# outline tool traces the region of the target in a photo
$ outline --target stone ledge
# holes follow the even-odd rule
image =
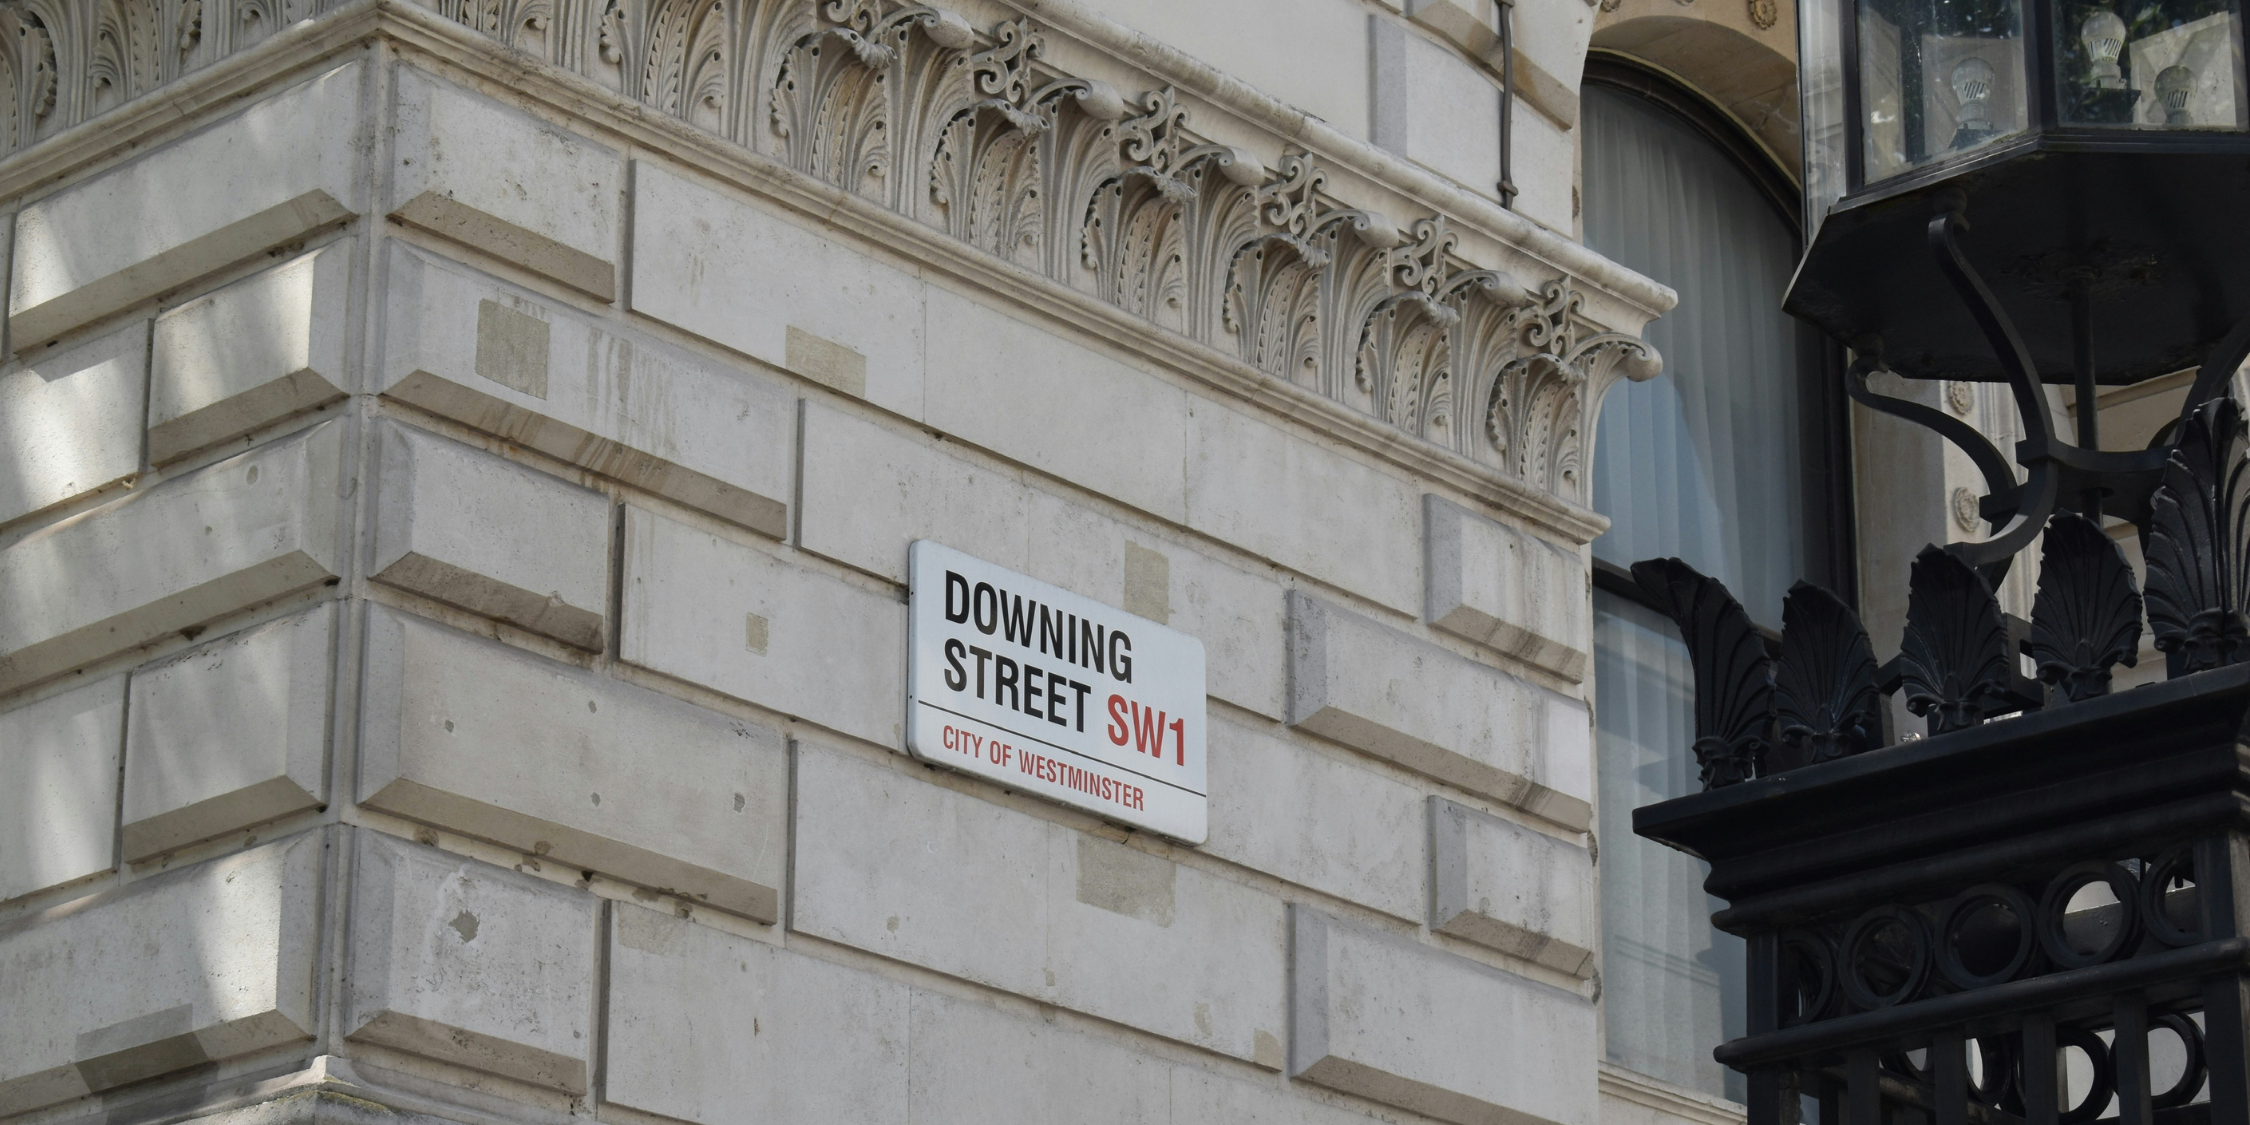
[[[371,808],[660,891],[767,924],[778,920],[783,879],[788,765],[779,734],[618,681],[552,662],[382,607],[369,605],[359,788],[361,802]]]
[[[779,539],[787,534],[794,402],[783,390],[551,300],[394,241],[388,253],[386,373],[375,382],[383,395]]]
[[[391,213],[391,219],[545,276],[606,302],[616,297],[615,273],[613,264],[434,192],[423,192]]]
[[[342,572],[336,548],[342,429],[333,421],[209,466],[38,531],[0,551],[0,603],[11,608],[0,620],[0,692],[26,686],[242,609],[331,581]]]
[[[1595,921],[1595,874],[1588,849],[1572,845],[1438,796],[1428,797],[1432,899],[1431,930],[1467,940],[1581,978],[1592,973],[1598,936]]]
[[[67,691],[0,713],[0,901],[8,901],[112,871],[118,865],[113,837],[120,751],[125,747],[126,679],[120,675],[70,687]]]
[[[1591,719],[1586,705],[1297,591],[1289,592],[1290,724],[1582,832],[1590,825],[1593,793]]]
[[[137,863],[162,853],[323,805],[330,716],[332,657],[336,603],[331,603],[210,642],[133,673],[126,739],[122,841],[124,862]]]
[[[1593,1005],[1582,998],[1401,938],[1292,905],[1290,1076],[1461,1125],[1595,1125],[1598,1097],[1582,1061],[1598,1053]]]
[[[319,871],[330,831],[320,830],[165,874],[22,917],[0,927],[0,1011],[46,1011],[48,1019],[0,1021],[0,1116],[30,1110],[312,1036]],[[65,1003],[62,993],[98,979],[105,987]],[[65,959],[75,971],[64,975],[45,968]]]
[[[390,422],[381,422],[374,522],[373,579],[588,650],[599,650],[604,642],[609,581],[611,506],[607,497],[444,438]]]
[[[165,312],[156,319],[152,344],[147,443],[150,463],[161,466],[249,433],[269,423],[343,399],[349,314],[347,302],[355,242],[338,242]]]
[[[1499,523],[1434,494],[1424,496],[1426,619],[1435,627],[1576,682],[1583,679],[1591,648],[1591,607],[1586,565],[1579,554]]]
[[[591,894],[358,828],[353,881],[348,1037],[575,1095],[587,1092],[593,1036],[598,904]]]

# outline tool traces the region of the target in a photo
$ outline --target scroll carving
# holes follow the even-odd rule
[[[1303,151],[1260,156],[1198,135],[1190,102],[1171,87],[1126,93],[1055,67],[1040,27],[1021,17],[982,28],[946,8],[887,0],[419,0],[449,22],[900,214],[1020,268],[1041,275],[1572,503],[1587,501],[1584,466],[1593,414],[1611,381],[1655,375],[1659,361],[1638,339],[1599,332],[1570,278],[1522,280],[1462,259],[1460,239],[1441,215],[1392,219],[1343,205],[1329,194],[1330,173]],[[349,0],[18,0],[0,5],[0,157]]]

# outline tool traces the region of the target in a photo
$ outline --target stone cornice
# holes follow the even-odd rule
[[[977,248],[942,229],[801,171],[477,33],[426,8],[396,0],[357,0],[202,68],[0,162],[0,198],[21,196],[122,156],[242,96],[379,36],[447,65],[742,189],[764,196],[854,237],[1149,357],[1224,393],[1302,423],[1569,541],[1585,543],[1607,525],[1583,505],[1582,459],[1602,390],[1617,378],[1653,375],[1655,358],[1633,338],[1603,332],[1581,318],[1582,299],[1569,274],[1525,298],[1509,276],[1448,263],[1453,240],[1442,218],[1417,222],[1410,246],[1351,232],[1381,216],[1331,208],[1322,253],[1355,253],[1367,262],[1361,275],[1408,288],[1382,303],[1359,336],[1361,389],[1393,367],[1427,371],[1432,361],[1464,368],[1490,388],[1489,418],[1453,418],[1454,425],[1483,421],[1494,442],[1481,460],[1403,425],[1250,363],[1183,330]],[[1296,199],[1307,212],[1321,180],[1302,160],[1254,197],[1261,209],[1293,182],[1304,187]],[[1223,169],[1230,151],[1206,145],[1199,180],[1238,193],[1210,170]]]
[[[1367,176],[1560,272],[1599,288],[1635,307],[1645,318],[1654,319],[1678,303],[1675,290],[1616,263],[1411,162],[1350,135],[1152,37],[1115,22],[1078,0],[1006,0],[1011,6],[1078,37],[1157,77],[1203,98],[1308,151]]]

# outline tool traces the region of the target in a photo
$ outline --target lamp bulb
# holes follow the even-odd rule
[[[2127,32],[2126,24],[2117,14],[2106,8],[2098,8],[2082,22],[2079,38],[2089,57],[2090,85],[2097,89],[2125,89],[2126,85],[2118,62]]]
[[[2188,126],[2194,124],[2189,106],[2196,79],[2192,69],[2183,65],[2172,65],[2159,72],[2155,79],[2154,88],[2157,101],[2166,114],[2166,126]]]
[[[1957,63],[1951,72],[1950,85],[1959,103],[1958,122],[1963,130],[1989,131],[1992,126],[1988,103],[1997,79],[1997,73],[1989,63],[1977,56],[1968,56]]]

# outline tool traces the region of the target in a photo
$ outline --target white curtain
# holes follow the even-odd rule
[[[1707,919],[1723,903],[1702,891],[1707,864],[1631,834],[1633,808],[1698,791],[1697,769],[1686,749],[1693,738],[1692,687],[1686,650],[1669,620],[1644,607],[1606,593],[1595,594],[1595,671],[1601,841],[1599,862],[1603,915],[1603,990],[1608,1058],[1622,1067],[1714,1095],[1744,1101],[1740,1076],[1721,1068],[1710,1055],[1717,1043],[1744,1033],[1742,1005],[1744,970],[1742,941],[1714,929]]]
[[[1796,261],[1796,233],[1726,153],[1689,126],[1635,95],[1591,85],[1584,91],[1583,218],[1586,245],[1679,291],[1680,303],[1645,332],[1666,362],[1661,378],[1611,389],[1598,426],[1592,480],[1595,506],[1615,523],[1593,546],[1597,557],[1619,563],[1672,554],[1727,583],[1757,622],[1778,627],[1782,595],[1803,572],[1804,540],[1796,324],[1779,309]]]
[[[1587,245],[1678,290],[1680,304],[1646,331],[1666,361],[1662,378],[1612,389],[1599,423],[1593,467],[1594,503],[1614,524],[1594,545],[1596,556],[1619,564],[1673,554],[1727,583],[1757,622],[1778,628],[1783,594],[1802,573],[1805,561],[1796,328],[1779,307],[1796,259],[1796,232],[1725,152],[1690,125],[1636,95],[1590,85],[1583,97],[1583,221]],[[1692,676],[1675,629],[1663,616],[1606,593],[1596,598],[1595,672],[1604,926],[1603,988],[1608,1056],[1622,1067],[1710,1094],[1743,1101],[1741,1079],[1711,1060],[1712,1047],[1742,1033],[1743,944],[1708,923],[1719,902],[1704,893],[1705,864],[1630,834],[1632,809],[1700,789],[1692,756]]]

